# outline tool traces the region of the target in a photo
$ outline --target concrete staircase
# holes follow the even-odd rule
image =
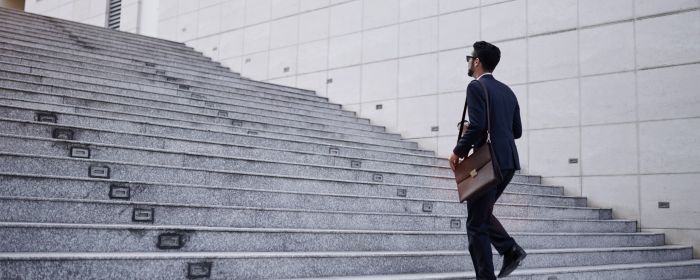
[[[182,44],[35,15],[0,8],[0,252],[0,279],[473,279],[473,272],[467,251],[466,206],[456,202],[456,190],[446,161],[348,111],[309,91],[246,79]],[[676,279],[700,277],[700,261],[692,259],[692,247],[666,245],[663,234],[637,232],[636,221],[613,219],[612,210],[586,207],[586,198],[563,196],[563,187],[542,185],[538,176],[517,175],[496,206],[496,214],[530,254],[524,265],[510,279]]]

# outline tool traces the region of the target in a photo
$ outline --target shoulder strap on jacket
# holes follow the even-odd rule
[[[488,91],[483,81],[479,80],[478,80],[482,87],[484,91],[485,95],[486,104],[487,124],[487,142],[490,143],[491,141],[490,136],[491,126],[490,115],[489,96]]]

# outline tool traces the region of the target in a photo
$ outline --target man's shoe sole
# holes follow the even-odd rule
[[[527,253],[524,253],[523,255],[519,257],[516,261],[513,262],[511,266],[507,267],[506,270],[501,271],[498,276],[500,278],[509,276],[513,271],[519,267],[521,262],[524,260],[527,255]]]

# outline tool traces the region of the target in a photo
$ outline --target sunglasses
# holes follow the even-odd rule
[[[475,59],[477,57],[475,57],[468,55],[466,57],[467,62],[468,61]]]

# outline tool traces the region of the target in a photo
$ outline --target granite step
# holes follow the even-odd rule
[[[287,86],[279,85],[263,82],[254,81],[246,78],[241,78],[239,74],[230,72],[227,67],[220,66],[216,66],[218,72],[208,72],[208,76],[198,76],[201,78],[214,79],[212,80],[224,81],[232,79],[238,80],[241,83],[258,86],[266,88],[271,89],[294,93],[298,95],[303,95],[308,98],[325,99],[321,97],[317,97],[313,91],[303,89],[293,88]],[[174,70],[176,71],[182,68],[183,64],[179,64],[181,65],[168,66],[170,70]]]
[[[680,279],[675,277],[700,276],[700,261],[696,260],[655,263],[646,263],[624,264],[546,268],[520,268],[511,274],[507,279],[522,280],[545,279],[550,280],[567,279],[590,280],[615,280],[624,279],[647,280],[661,280]],[[423,273],[380,275],[337,277],[309,278],[293,278],[297,280],[391,280],[471,280],[476,278],[473,272],[448,272],[446,273]],[[687,280],[700,279],[696,278],[691,279],[683,278]]]
[[[259,170],[252,171],[215,169],[202,168],[198,165],[184,162],[175,159],[172,161],[187,167],[159,164],[145,164],[129,162],[100,160],[77,158],[69,158],[70,151],[66,149],[66,155],[57,157],[51,156],[5,152],[0,152],[0,160],[3,164],[0,168],[0,172],[8,173],[39,174],[54,176],[81,177],[93,177],[123,181],[136,181],[157,183],[226,186],[234,182],[248,186],[257,185],[263,187],[269,185],[270,178],[276,178],[289,186],[295,185],[310,188],[316,184],[318,190],[322,190],[328,182],[350,182],[364,184],[381,184],[394,186],[397,194],[399,188],[405,188],[408,193],[408,186],[427,187],[427,185],[407,184],[402,184],[374,181],[374,172],[366,175],[359,172],[356,179],[348,180],[326,176],[319,174],[315,176],[299,176],[299,174],[283,174],[279,171]],[[455,191],[453,183],[444,185],[447,190]],[[608,210],[602,211],[601,217],[609,217]],[[96,169],[104,171],[108,168],[107,174],[98,174]],[[38,169],[42,172],[32,172]],[[540,186],[529,187],[536,188]]]
[[[294,153],[306,155],[324,155],[325,162],[335,166],[335,158],[339,159],[338,165],[352,166],[352,160],[360,160],[359,166],[365,166],[364,160],[377,161],[375,165],[400,167],[402,164],[423,166],[415,169],[429,172],[437,168],[443,170],[447,166],[446,159],[417,154],[392,152],[305,142],[282,141],[246,134],[227,138],[219,137],[199,138],[189,137],[190,132],[183,135],[174,132],[170,133],[166,130],[142,129],[134,132],[122,131],[101,126],[91,128],[82,123],[77,126],[64,124],[62,119],[58,120],[60,124],[19,119],[27,116],[10,115],[11,118],[0,117],[0,128],[10,131],[15,135],[32,136],[48,138],[53,137],[53,131],[57,129],[68,129],[74,132],[73,140],[80,141],[131,146],[136,147],[171,149],[178,149],[184,151],[203,151],[227,155],[264,153],[272,155],[277,151],[286,151],[290,153],[292,159]],[[539,183],[539,177],[533,176],[527,180],[518,182]],[[443,171],[438,173],[448,177],[451,173]],[[297,161],[307,162],[311,159],[298,158]],[[8,110],[0,110],[1,114]],[[1,105],[0,109],[8,107]],[[394,162],[390,165],[383,164]],[[401,168],[395,171],[403,171]]]
[[[376,152],[356,149],[343,152],[350,155],[339,155],[329,153],[330,146],[321,146],[316,149],[309,147],[308,151],[296,150],[286,147],[275,148],[253,144],[249,145],[232,143],[228,141],[219,141],[181,138],[176,136],[170,137],[162,137],[154,134],[124,133],[118,131],[65,126],[50,123],[12,119],[0,118],[0,127],[20,129],[12,132],[14,136],[35,137],[46,139],[53,137],[52,131],[60,127],[82,132],[74,138],[75,142],[65,142],[78,145],[82,143],[86,145],[97,144],[125,146],[152,149],[162,149],[187,153],[198,153],[213,154],[230,157],[237,157],[254,158],[271,161],[291,162],[301,164],[318,164],[341,167],[361,168],[391,172],[399,172],[448,177],[453,176],[444,159]],[[143,142],[135,142],[128,137],[143,140]],[[386,159],[375,159],[377,157]]]
[[[281,100],[263,97],[259,93],[253,94],[232,87],[203,85],[203,86],[195,86],[189,81],[177,79],[171,80],[153,75],[144,76],[142,72],[138,72],[117,68],[105,69],[105,67],[93,67],[84,63],[77,65],[72,64],[70,61],[48,57],[43,57],[32,54],[2,49],[0,52],[0,63],[8,65],[19,65],[27,67],[32,67],[32,70],[49,70],[57,72],[71,73],[93,78],[102,78],[106,80],[115,80],[120,81],[130,80],[132,86],[140,85],[147,86],[154,86],[160,88],[177,88],[182,84],[190,86],[190,91],[207,94],[213,98],[218,97],[232,100],[247,101],[254,103],[272,104],[280,106],[297,107],[304,109],[321,111],[331,113],[349,115],[353,115],[353,112],[341,111],[341,106],[337,104],[316,102],[296,102],[291,99]]]
[[[455,215],[467,215],[466,206],[457,202],[455,193],[452,199],[442,200],[435,199],[398,197],[394,194],[382,196],[367,195],[359,192],[334,193],[325,189],[323,185],[312,191],[286,191],[268,188],[267,185],[258,185],[252,182],[244,186],[234,184],[206,185],[196,182],[164,182],[143,180],[138,176],[131,176],[127,178],[114,178],[115,182],[145,182],[146,184],[129,183],[93,184],[67,179],[71,177],[78,178],[84,173],[79,164],[65,167],[57,167],[48,174],[40,173],[48,177],[41,180],[42,184],[36,179],[27,181],[27,176],[36,176],[25,171],[14,171],[20,167],[8,166],[3,168],[2,179],[13,182],[0,192],[9,195],[24,195],[40,197],[82,198],[109,199],[111,186],[135,192],[129,199],[133,201],[150,202],[191,203],[217,205],[231,205],[272,208],[277,207],[293,208],[302,206],[306,209],[349,211],[373,211],[399,213],[437,213]],[[561,197],[541,196],[532,197],[525,193],[511,193],[510,188],[493,212],[500,216],[580,219],[612,219],[612,211],[607,209],[555,204],[562,201],[571,203],[572,199],[567,200]],[[18,164],[26,164],[32,161],[15,158]],[[546,201],[542,204],[523,203],[523,201],[531,202],[537,200]],[[46,165],[55,163],[50,158],[42,157],[47,162]],[[138,172],[139,165],[133,164],[132,172]],[[25,177],[13,178],[12,174],[24,174]],[[117,172],[114,165],[110,165],[110,172]],[[49,168],[43,164],[38,163],[37,168]],[[222,170],[221,173],[238,172],[233,170]],[[71,172],[65,169],[77,168],[78,172]],[[65,170],[66,175],[58,175]],[[182,171],[184,177],[187,171]]]
[[[325,251],[355,251],[458,250],[467,251],[468,239],[465,232],[442,231],[394,231],[344,230],[240,228],[220,227],[119,224],[29,223],[23,222],[0,222],[0,239],[6,241],[0,244],[0,252],[166,252],[170,251],[191,252],[302,252]],[[664,245],[664,235],[656,233],[524,233],[510,232],[511,236],[526,249],[589,248],[647,247]],[[169,247],[164,244],[159,245],[160,235],[172,236],[179,241]]]
[[[74,37],[73,42],[64,42],[49,39],[54,35],[37,34],[35,30],[28,31],[22,30],[27,28],[20,26],[16,26],[13,28],[0,29],[0,37],[4,40],[12,41],[16,43],[20,42],[32,46],[40,46],[45,49],[54,50],[61,50],[88,55],[101,56],[105,59],[118,61],[127,59],[138,60],[148,63],[152,63],[172,68],[180,67],[184,67],[201,73],[234,78],[231,73],[221,66],[207,66],[207,58],[195,59],[178,56],[165,54],[154,54],[140,53],[135,50],[119,50],[114,47],[108,47],[89,39],[87,42]],[[66,33],[65,38],[70,39],[70,35]],[[50,38],[43,38],[46,36]]]
[[[89,98],[89,93],[81,92],[71,95],[47,92],[40,89],[31,91],[16,90],[0,87],[2,93],[3,105],[20,107],[23,103],[28,107],[53,107],[52,111],[57,112],[89,112],[94,115],[113,116],[119,115],[124,118],[135,118],[142,116],[176,124],[189,123],[193,122],[218,125],[222,127],[233,126],[240,129],[275,132],[283,134],[316,136],[322,138],[353,139],[363,142],[379,140],[391,142],[405,141],[393,134],[317,124],[305,123],[293,120],[252,115],[207,107],[199,107],[168,103],[162,105],[167,108],[148,106],[136,101],[114,95],[102,94],[93,94],[94,99]]]
[[[105,29],[97,27],[74,22],[51,18],[50,17],[49,21],[54,23],[59,22],[65,27],[74,32],[84,27],[85,27],[92,32],[88,33],[91,36],[100,36],[105,30]],[[153,39],[171,43],[180,47],[184,47],[188,52],[201,53],[181,43],[169,41],[161,39],[146,37],[141,36],[129,33],[116,31],[117,32],[110,35],[125,35],[135,37],[142,39],[146,39],[147,42],[146,45],[153,46],[154,42],[152,42]],[[258,83],[265,84],[271,88],[275,88],[280,90],[293,92],[312,96],[315,95],[313,91],[302,89],[279,85],[276,85],[262,82],[252,81]],[[118,39],[111,36],[109,37],[114,39],[111,39],[118,41]],[[236,72],[232,74],[239,76]],[[2,11],[8,11],[7,9]]]
[[[31,86],[37,87],[41,85],[57,87],[67,90],[104,93],[123,96],[123,98],[134,98],[154,101],[159,100],[180,104],[204,105],[208,107],[245,113],[297,120],[301,121],[328,124],[344,127],[358,128],[368,130],[373,130],[369,120],[355,117],[348,113],[340,114],[308,110],[289,107],[284,108],[270,104],[243,104],[230,98],[207,95],[180,88],[168,88],[142,87],[135,85],[124,87],[111,84],[107,81],[97,78],[81,77],[58,72],[51,74],[47,71],[24,66],[17,66],[9,65],[0,71],[0,77],[6,84],[10,82],[21,83],[18,87],[9,87],[13,89],[27,89]]]
[[[161,55],[166,55],[170,57],[186,59],[200,64],[205,67],[213,69],[223,69],[223,67],[218,63],[205,56],[200,52],[193,49],[185,49],[187,45],[181,46],[185,48],[173,48],[166,46],[151,44],[146,44],[136,41],[128,41],[115,40],[116,38],[90,34],[78,29],[72,28],[56,22],[44,22],[33,20],[27,20],[22,18],[0,12],[0,22],[4,26],[0,27],[8,31],[21,31],[21,33],[33,37],[39,37],[49,41],[71,44],[75,45],[77,40],[88,42],[92,45],[98,46],[103,49],[120,51],[128,53],[133,52],[140,54],[160,56]]]
[[[94,144],[87,145],[81,142],[68,144],[59,140],[51,139],[31,138],[20,136],[0,136],[1,143],[0,151],[10,153],[17,151],[26,151],[31,154],[55,157],[66,157],[70,155],[74,147],[89,149],[89,158],[94,161],[109,162],[127,162],[136,164],[155,165],[201,169],[213,171],[217,170],[237,172],[266,173],[277,175],[298,176],[310,178],[331,178],[346,181],[359,180],[367,182],[381,182],[391,184],[407,184],[431,186],[449,185],[454,183],[453,177],[449,177],[401,172],[390,172],[359,167],[355,168],[349,166],[343,167],[319,164],[304,164],[274,160],[267,160],[245,157],[228,157],[206,153],[184,153],[174,150],[148,149],[125,146]],[[381,180],[374,180],[374,174],[381,174]]]
[[[59,23],[66,28],[74,32],[77,31],[81,31],[83,35],[87,35],[89,37],[101,37],[104,32],[101,28],[93,26],[58,19],[54,19],[54,21]],[[152,39],[164,41],[178,45],[182,45],[186,47],[188,51],[193,51],[201,54],[201,52],[194,50],[190,47],[178,42],[174,42],[162,39],[141,36],[133,34],[126,32],[117,32],[116,35],[130,35],[137,40],[143,40],[147,46],[152,45],[153,43]],[[296,88],[292,87],[270,84],[272,86],[281,90],[287,90],[296,92],[301,94],[305,94],[316,95],[313,91]],[[110,40],[115,40],[114,34],[109,34],[111,35],[105,38],[110,38]]]
[[[144,203],[132,201],[73,199],[61,198],[9,197],[1,196],[0,210],[7,215],[0,217],[0,221],[9,222],[34,222],[108,224],[118,223],[123,224],[136,223],[164,225],[213,226],[255,228],[295,228],[318,229],[388,230],[437,231],[464,231],[466,219],[463,215],[365,212],[312,210],[302,209],[270,208],[191,204],[163,203]],[[513,217],[498,217],[502,224],[512,232],[562,232],[631,233],[636,232],[636,222],[628,220],[548,219]]]
[[[138,97],[138,91],[113,88],[105,86],[96,86],[90,85],[91,89],[85,88],[86,84],[65,80],[20,74],[0,70],[0,87],[4,90],[25,91],[39,93],[53,93],[52,95],[68,96],[75,95],[82,99],[89,99],[89,95],[95,95],[99,101],[126,103],[133,103],[138,100],[145,106],[152,106],[157,108],[166,109],[188,108],[187,112],[199,112],[206,109],[226,112],[227,115],[239,116],[248,114],[267,120],[279,120],[288,122],[295,122],[308,125],[317,128],[325,128],[329,130],[336,131],[347,128],[354,131],[384,132],[384,127],[374,126],[365,121],[347,122],[341,119],[346,117],[320,119],[304,114],[247,107],[243,105],[236,105],[213,102],[203,99],[198,95],[174,89],[172,91],[173,95],[160,95],[156,98],[145,96]]]
[[[170,101],[122,96],[123,95],[69,89],[58,87],[43,86],[39,84],[29,84],[19,81],[0,79],[0,90],[3,94],[4,99],[24,100],[30,102],[37,102],[104,111],[113,111],[116,107],[120,112],[135,115],[153,115],[160,118],[178,118],[188,120],[203,120],[211,123],[213,119],[224,125],[234,125],[238,127],[248,126],[261,127],[265,130],[276,129],[286,129],[296,131],[308,131],[336,135],[349,135],[362,136],[368,139],[375,139],[391,141],[398,141],[403,140],[394,134],[383,133],[384,127],[361,125],[348,126],[337,122],[332,123],[315,121],[311,122],[290,118],[285,113],[277,113],[275,117],[249,110],[242,106],[227,106],[227,108],[216,108],[208,105],[215,105],[206,101],[175,97]],[[190,102],[193,104],[184,104],[180,102]],[[241,109],[245,112],[237,112]]]
[[[4,131],[12,131],[14,136],[24,136],[45,138],[54,137],[54,132],[72,132],[74,141],[109,144],[136,147],[210,153],[226,155],[234,155],[241,151],[234,151],[231,147],[248,147],[251,152],[243,155],[254,155],[258,152],[273,153],[269,152],[276,142],[268,138],[246,135],[240,135],[233,139],[215,139],[209,134],[205,141],[195,137],[186,138],[181,134],[189,131],[184,129],[182,133],[170,133],[171,136],[163,135],[164,130],[158,130],[138,129],[133,133],[119,131],[87,128],[83,123],[81,127],[46,122],[28,121],[17,119],[18,115],[9,115],[15,119],[0,117],[0,128]],[[441,173],[422,173],[449,179],[449,185],[453,185],[451,174],[444,172],[446,164],[444,159],[413,154],[403,154],[346,147],[311,144],[304,144],[296,145],[291,141],[282,141],[277,149],[292,153],[299,152],[307,154],[326,155],[327,166],[336,166],[334,159],[327,156],[339,158],[338,164],[350,162],[350,167],[362,168],[364,160],[377,161],[374,165],[381,169],[386,168],[385,162],[395,162],[388,166],[417,165],[428,168],[415,167],[422,172],[432,170],[440,166]],[[541,176],[515,174],[513,182],[537,184],[541,184]],[[552,187],[551,191],[543,192],[547,194],[561,194],[562,187]],[[5,112],[0,105],[0,114]],[[351,158],[360,159],[354,163]],[[245,139],[251,139],[250,143],[246,143]],[[267,147],[268,151],[262,151],[263,147]],[[399,168],[398,172],[406,172]]]
[[[46,104],[24,102],[21,106],[12,106],[0,105],[0,117],[18,120],[35,120],[39,113],[48,113],[56,115],[58,118],[56,126],[75,127],[74,130],[95,129],[108,127],[110,131],[124,133],[145,133],[156,134],[160,136],[180,137],[193,140],[202,139],[213,141],[251,145],[257,145],[275,148],[295,150],[300,148],[307,151],[322,150],[327,153],[333,153],[319,147],[333,147],[344,150],[350,149],[371,151],[381,153],[393,153],[429,157],[434,162],[442,162],[446,159],[435,160],[434,152],[397,146],[389,146],[371,143],[378,140],[370,139],[365,143],[348,140],[276,133],[242,128],[232,125],[225,125],[180,122],[139,117],[135,118],[129,114],[130,119],[121,119],[125,114],[104,117],[85,113],[69,113],[64,111],[71,108],[53,106]],[[76,140],[83,140],[75,133]],[[54,109],[61,109],[65,112],[59,112]],[[35,105],[29,108],[23,106],[27,105]]]
[[[76,34],[70,30],[54,27],[54,30],[47,30],[39,25],[28,26],[32,23],[23,22],[20,20],[15,20],[4,18],[0,13],[0,32],[9,37],[14,37],[21,36],[23,41],[32,42],[41,42],[47,46],[58,47],[76,50],[83,50],[89,53],[98,54],[114,57],[125,57],[136,58],[153,63],[157,61],[161,64],[176,67],[178,62],[186,64],[193,68],[199,69],[204,72],[208,72],[214,74],[224,75],[233,77],[232,73],[219,64],[214,62],[209,58],[205,56],[192,53],[179,51],[175,52],[162,48],[148,48],[136,45],[123,44],[117,41],[107,41]],[[220,71],[224,73],[216,73]]]
[[[26,173],[2,172],[0,178],[4,186],[0,191],[0,195],[13,196],[106,199],[119,199],[123,197],[112,197],[115,191],[129,192],[124,199],[143,202],[167,202],[196,203],[218,205],[240,205],[260,207],[285,207],[290,208],[302,206],[309,209],[326,210],[361,211],[370,210],[400,213],[443,213],[459,215],[466,215],[465,205],[457,203],[456,193],[446,199],[440,199],[421,197],[405,197],[397,196],[393,193],[372,195],[361,189],[337,193],[325,187],[313,189],[293,190],[252,184],[243,186],[234,184],[212,185],[163,183],[143,181],[125,181]],[[581,212],[575,215],[590,218],[610,219],[612,217],[603,209],[570,204],[580,202],[579,198],[573,197],[533,194],[525,192],[515,192],[510,189],[517,189],[518,184],[512,184],[502,195],[496,204],[504,207],[495,211],[500,215],[516,217],[521,216],[553,217],[566,215],[575,216],[570,212]],[[559,216],[552,213],[539,214],[546,211],[560,212]]]
[[[0,33],[0,41],[10,44],[19,48],[31,48],[42,53],[50,53],[62,55],[82,56],[87,61],[101,60],[110,63],[116,63],[129,64],[143,66],[152,68],[154,71],[159,70],[166,70],[172,73],[178,73],[177,77],[182,79],[183,75],[191,75],[195,77],[210,75],[212,79],[221,80],[227,80],[238,79],[233,77],[227,77],[214,73],[206,71],[206,69],[194,68],[184,64],[179,67],[170,65],[164,62],[160,63],[151,59],[145,59],[137,57],[125,56],[108,56],[98,53],[89,52],[85,49],[62,48],[57,46],[47,45],[37,41],[28,40],[19,35]],[[220,73],[227,73],[224,69]]]
[[[67,253],[0,253],[0,266],[5,275],[13,276],[18,275],[37,277],[49,276],[59,277],[80,271],[89,272],[91,277],[112,275],[130,279],[138,278],[149,279],[177,279],[185,277],[188,270],[188,264],[206,262],[213,279],[270,279],[348,275],[397,274],[401,273],[467,271],[472,270],[468,254],[463,251],[419,251],[389,252],[372,252],[237,252],[233,253],[215,252],[190,252],[148,253],[144,252],[106,253],[89,253],[85,252]],[[691,249],[687,247],[671,246],[657,246],[657,247],[602,249],[559,249],[531,250],[519,274],[528,268],[543,268],[581,266],[589,267],[599,265],[624,264],[644,264],[652,262],[684,262],[692,263],[695,270],[698,266],[698,261],[690,260]],[[46,272],[39,267],[51,267],[51,273]],[[500,267],[500,260],[494,262],[495,267]],[[63,265],[57,266],[58,261],[64,261]],[[262,271],[259,267],[267,267]]]
[[[384,137],[382,134],[364,131],[350,131],[340,127],[335,131],[327,129],[304,128],[298,124],[292,127],[281,124],[272,125],[258,121],[253,117],[242,119],[234,117],[244,114],[227,111],[205,108],[197,112],[188,112],[178,111],[174,108],[166,109],[107,101],[102,101],[34,91],[11,90],[0,88],[2,105],[7,112],[15,112],[19,115],[26,115],[38,110],[48,113],[75,118],[91,117],[113,119],[129,122],[144,122],[175,127],[190,127],[201,130],[205,129],[209,130],[275,137],[281,139],[352,146],[363,145],[369,148],[380,146],[390,147],[399,152],[429,155],[433,153],[419,149],[415,142]],[[175,105],[174,107],[188,107],[184,105]]]
[[[55,52],[48,52],[23,46],[19,46],[4,42],[0,42],[0,53],[8,60],[22,60],[19,64],[32,67],[35,63],[50,64],[55,68],[66,67],[94,70],[90,73],[103,72],[114,75],[122,75],[132,77],[137,77],[170,86],[183,84],[204,89],[227,92],[226,96],[244,96],[252,100],[265,101],[275,101],[325,108],[338,109],[342,107],[338,104],[329,103],[326,99],[316,100],[311,100],[295,93],[280,93],[279,91],[250,86],[231,81],[208,81],[203,77],[186,76],[182,78],[173,77],[173,73],[163,70],[159,70],[134,62],[128,64],[111,62],[107,63],[98,59],[86,59],[81,56]]]
[[[307,192],[332,198],[339,197],[401,198],[407,201],[442,202],[457,202],[456,188],[452,187],[434,188],[428,187],[362,183],[326,180],[320,182],[316,180],[292,180],[283,177],[266,179],[262,184],[255,183],[239,184],[235,182],[216,185],[169,183],[164,183],[145,181],[129,181],[114,179],[91,178],[83,175],[76,177],[51,175],[36,173],[22,173],[0,172],[0,180],[8,185],[1,193],[12,195],[40,197],[49,194],[53,197],[81,197],[97,199],[110,199],[110,190],[113,185],[122,189],[139,190],[145,195],[163,189],[165,193],[172,193],[176,197],[181,192],[197,192],[220,193],[243,192],[253,195],[263,196],[271,193],[278,196],[299,197]],[[585,202],[584,198],[539,193],[554,189],[548,186],[534,185],[518,183],[510,183],[497,203],[527,205],[559,206],[586,207],[580,203]],[[142,194],[134,192],[131,197],[141,197]],[[57,192],[53,189],[61,189],[67,192]],[[31,188],[16,187],[31,185]],[[404,190],[403,195],[397,190]]]
[[[55,18],[37,14],[22,12],[10,9],[0,8],[0,13],[6,17],[11,17],[14,19],[20,19],[28,21],[32,23],[49,23],[53,24],[57,23],[61,23],[66,26],[70,26],[72,30],[78,30],[93,31],[93,34],[105,36],[114,40],[121,40],[141,42],[146,44],[150,44],[154,46],[171,48],[174,50],[179,50],[183,51],[196,52],[193,48],[189,47],[183,43],[171,41],[154,37],[150,37],[111,29],[104,28],[82,23]]]
[[[85,53],[78,50],[53,48],[36,43],[32,43],[13,39],[2,40],[4,45],[2,46],[13,45],[13,49],[28,48],[32,48],[33,52],[56,55],[60,57],[69,56],[81,56],[83,61],[95,61],[100,60],[110,64],[114,63],[129,64],[136,66],[142,66],[150,69],[154,73],[158,73],[158,71],[164,71],[171,77],[188,80],[193,79],[204,79],[204,75],[208,75],[210,81],[218,81],[222,84],[233,85],[232,80],[235,80],[239,87],[247,88],[253,90],[263,89],[271,92],[275,91],[271,85],[266,83],[250,82],[250,80],[237,78],[229,78],[219,77],[211,73],[202,73],[198,71],[189,69],[185,66],[175,67],[166,66],[134,58],[103,57],[97,54]],[[298,99],[311,100],[327,100],[327,98],[305,94],[301,94],[289,92],[277,91],[276,95],[283,96],[294,97]]]
[[[4,105],[11,106],[44,107],[53,107],[56,112],[61,112],[68,109],[72,112],[76,111],[89,112],[94,115],[115,116],[141,120],[151,119],[176,125],[184,125],[197,123],[244,130],[253,129],[260,131],[284,135],[312,137],[326,139],[345,139],[368,143],[383,144],[399,147],[404,146],[411,149],[418,148],[416,143],[400,139],[391,134],[380,132],[336,126],[320,123],[310,123],[286,118],[282,112],[278,117],[268,117],[263,114],[254,115],[246,112],[233,111],[209,106],[193,105],[189,106],[181,103],[141,99],[141,101],[119,95],[67,90],[54,88],[55,93],[46,91],[52,89],[38,84],[31,90],[32,85],[25,84],[24,89],[10,88],[22,82],[0,79],[0,91],[2,95]],[[96,97],[91,100],[90,95]]]
[[[105,84],[116,88],[138,90],[150,94],[161,94],[172,95],[173,89],[180,89],[189,93],[202,95],[204,99],[214,102],[229,104],[239,104],[243,102],[249,102],[250,106],[261,108],[275,106],[292,111],[307,111],[313,114],[323,114],[341,117],[345,116],[354,117],[356,113],[338,109],[299,103],[271,99],[263,100],[262,98],[244,94],[239,94],[226,90],[213,90],[187,85],[188,89],[181,89],[182,83],[154,81],[142,77],[124,76],[112,73],[100,73],[93,70],[86,70],[74,67],[69,68],[40,62],[25,63],[28,61],[15,58],[3,56],[1,62],[6,66],[5,70],[9,72],[29,74],[33,75],[93,84]]]

